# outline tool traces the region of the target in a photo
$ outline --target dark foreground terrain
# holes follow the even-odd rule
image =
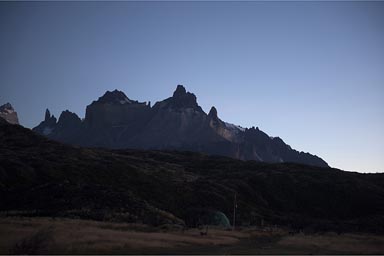
[[[141,224],[128,224],[68,219],[36,218],[12,218],[0,218],[0,254],[133,254],[264,254],[382,254],[384,250],[384,237],[376,235],[359,233],[348,233],[339,235],[331,232],[319,234],[310,234],[302,233],[290,235],[288,231],[283,229],[264,230],[252,228],[244,228],[240,230],[232,231],[217,229],[209,229],[207,236],[201,236],[198,229],[174,230],[152,227]]]
[[[283,227],[295,232],[304,232],[314,234],[325,232],[360,232],[384,234],[384,175],[352,173],[330,168],[315,167],[296,164],[270,164],[251,161],[242,161],[224,157],[209,156],[197,153],[183,152],[91,149],[70,146],[49,140],[23,127],[0,122],[0,212],[2,216],[73,218],[121,223],[137,223],[157,227],[167,225],[195,228],[203,224],[212,224],[212,219],[207,217],[207,212],[223,212],[232,223],[234,194],[238,194],[236,222],[239,226],[268,227]]]

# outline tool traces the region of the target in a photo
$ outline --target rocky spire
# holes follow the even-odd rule
[[[49,110],[47,107],[45,114],[45,121],[48,121],[51,117],[51,115]]]
[[[217,113],[217,109],[213,106],[212,106],[208,114],[208,116],[209,122],[211,127],[217,127],[221,125],[222,124],[223,124],[221,120],[218,117]]]
[[[43,122],[45,123],[45,125],[52,127],[56,125],[57,121],[56,117],[50,113],[49,109],[47,108],[45,112],[45,118]]]

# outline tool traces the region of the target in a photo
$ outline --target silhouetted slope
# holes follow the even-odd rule
[[[221,155],[244,160],[254,160],[264,162],[294,162],[317,166],[328,167],[327,163],[319,157],[306,153],[296,151],[286,144],[279,138],[272,138],[257,128],[246,129],[223,121],[219,118],[215,106],[207,115],[198,104],[196,96],[188,91],[179,84],[172,96],[162,101],[157,102],[153,107],[144,102],[140,102],[129,99],[123,92],[116,90],[112,92],[108,91],[101,97],[87,106],[85,118],[82,122],[77,115],[68,111],[62,112],[58,122],[48,111],[43,122],[32,130],[51,139],[67,143],[90,147],[102,147],[114,149],[133,148],[139,149],[186,150],[214,155]]]
[[[134,222],[141,222],[157,225],[163,223],[185,223],[193,227],[199,221],[195,209],[208,209],[224,212],[231,220],[234,194],[237,193],[238,202],[237,219],[238,224],[245,222],[258,225],[262,219],[267,223],[289,225],[295,228],[306,228],[316,230],[357,230],[375,232],[383,232],[384,212],[384,174],[363,174],[346,172],[335,169],[293,164],[270,164],[251,161],[242,161],[220,156],[210,156],[189,152],[166,151],[113,150],[80,148],[62,144],[46,139],[20,126],[0,122],[0,210],[18,214],[76,217]]]

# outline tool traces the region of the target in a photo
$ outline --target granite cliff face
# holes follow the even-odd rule
[[[13,124],[19,124],[18,115],[17,117],[17,112],[15,111],[10,103],[3,104],[5,105],[0,106],[0,117],[7,121],[8,123]]]
[[[172,97],[156,103],[153,107],[144,102],[140,102],[129,99],[123,92],[116,90],[112,92],[108,91],[101,97],[87,106],[85,119],[81,120],[77,115],[68,111],[61,112],[58,123],[55,117],[50,115],[49,110],[46,111],[45,120],[32,130],[52,139],[67,143],[91,147],[103,147],[116,149],[125,148],[152,149],[183,150],[201,152],[214,155],[222,155],[244,160],[252,160],[264,162],[292,162],[327,167],[327,163],[317,156],[295,150],[278,138],[272,138],[257,128],[243,128],[223,121],[219,118],[217,109],[213,106],[207,115],[198,104],[196,96],[185,89],[182,85],[178,85]]]

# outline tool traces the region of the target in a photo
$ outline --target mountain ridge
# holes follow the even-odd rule
[[[90,147],[103,147],[115,149],[127,148],[148,149],[162,149],[196,151],[210,154],[227,156],[243,160],[253,160],[265,162],[294,162],[319,166],[328,167],[327,163],[318,156],[294,150],[281,139],[272,138],[257,128],[245,128],[225,122],[219,118],[217,109],[213,106],[208,114],[198,105],[196,96],[186,90],[184,86],[178,85],[172,96],[156,103],[151,107],[149,103],[136,101],[127,97],[124,92],[116,90],[107,92],[97,100],[87,106],[84,120],[82,120],[74,113],[63,111],[59,118],[59,122],[54,122],[53,117],[44,120],[37,126],[33,128],[35,132],[61,142]],[[63,121],[62,115],[73,118],[67,118]]]

